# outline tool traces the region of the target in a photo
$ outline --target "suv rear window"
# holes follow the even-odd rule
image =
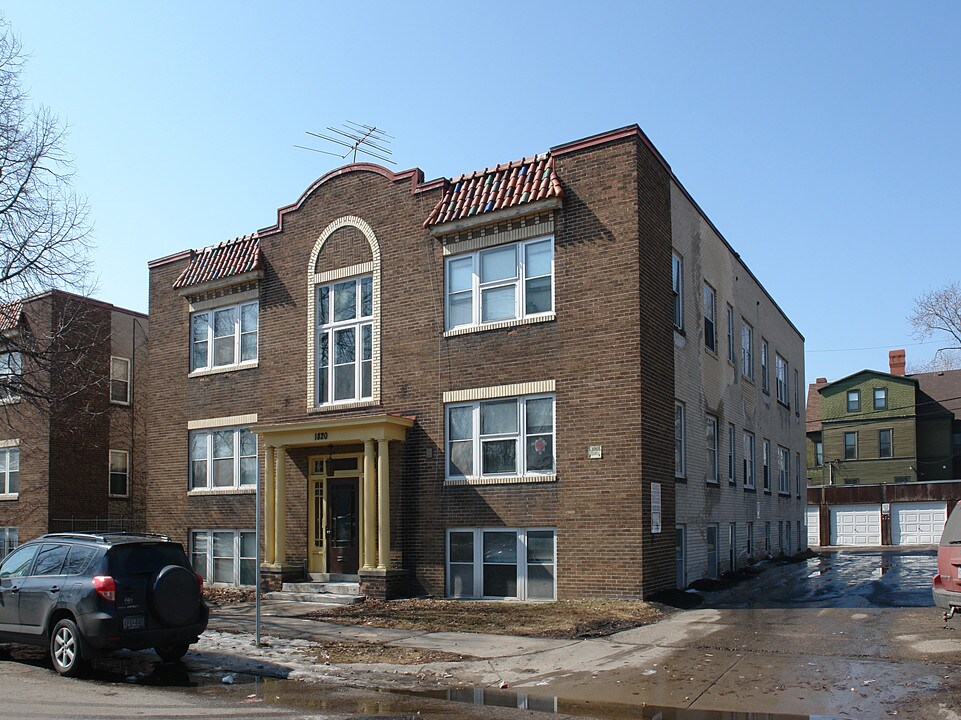
[[[62,574],[67,575],[81,575],[85,573],[91,559],[97,554],[98,549],[93,546],[73,545],[71,549],[63,568]]]
[[[186,557],[180,545],[173,543],[145,543],[143,544],[125,544],[112,547],[108,552],[109,572],[112,576],[119,577],[137,575],[150,575],[169,565],[176,565],[189,568]]]

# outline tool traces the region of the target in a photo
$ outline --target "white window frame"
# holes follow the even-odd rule
[[[445,331],[482,328],[521,320],[552,317],[554,313],[556,294],[555,269],[555,245],[553,234],[519,242],[499,244],[472,252],[448,256],[445,261]],[[515,256],[515,275],[511,278],[481,282],[480,268],[483,256],[504,250],[513,247]],[[483,297],[485,291],[514,287],[514,310],[513,316],[483,321]],[[529,282],[550,277],[550,308],[535,312],[527,312],[527,287]],[[550,270],[548,274],[528,275],[527,260],[527,247],[546,243],[550,250]],[[468,323],[452,324],[451,299],[453,295],[466,295],[470,293],[471,319]],[[452,266],[471,260],[471,285],[469,289],[452,290]]]
[[[0,404],[17,403],[20,399],[19,387],[22,381],[23,369],[22,353],[15,351],[0,353],[0,400]]]
[[[801,473],[801,463],[800,452],[795,452],[795,490],[797,497],[800,497],[801,491],[801,485],[800,481]]]
[[[779,445],[778,452],[779,494],[790,494],[790,453],[789,449]]]
[[[706,481],[711,484],[719,484],[718,436],[719,427],[717,417],[710,415],[706,415],[705,422],[707,461],[707,474]]]
[[[465,480],[542,478],[546,479],[553,478],[556,472],[557,453],[556,444],[556,398],[553,393],[533,395],[502,397],[466,402],[458,402],[450,403],[445,406],[445,476],[447,480]],[[553,455],[550,471],[527,470],[527,402],[547,399],[551,400],[552,422],[550,433],[542,432],[530,433],[533,437],[549,436]],[[469,475],[460,475],[452,473],[451,462],[451,442],[467,442],[467,438],[451,439],[451,411],[468,407],[471,411],[471,421],[472,465],[473,473]],[[512,401],[517,402],[517,433],[481,435],[481,406],[488,404],[493,404]],[[488,442],[510,441],[512,438],[515,442],[516,472],[496,473],[483,473],[483,443]]]
[[[752,325],[742,318],[741,357],[741,371],[743,376],[751,380],[754,380],[753,351],[753,344],[754,330]]]
[[[507,527],[459,527],[446,529],[445,538],[445,597],[452,598],[496,600],[518,600],[534,602],[550,602],[557,598],[557,529],[553,527],[529,527],[525,528]],[[516,559],[517,575],[516,580],[517,596],[493,596],[483,595],[484,585],[484,536],[485,532],[512,532],[516,534]],[[527,547],[528,535],[533,532],[551,532],[553,540],[553,561],[550,565],[553,573],[553,589],[551,598],[529,598],[528,587],[528,558]],[[473,532],[473,557],[472,561],[474,594],[470,596],[454,596],[452,592],[452,579],[450,552],[450,535],[458,532],[462,533]],[[464,566],[469,563],[456,563]]]
[[[776,353],[776,398],[778,402],[787,405],[789,401],[788,372],[789,367],[787,361],[778,353]]]
[[[188,357],[191,375],[222,371],[229,369],[244,369],[257,366],[259,355],[259,331],[260,327],[259,300],[250,301],[213,307],[191,313],[189,322]],[[233,337],[233,362],[215,365],[215,346],[217,338]],[[215,336],[215,320],[217,313],[235,310],[232,335]],[[254,356],[245,360],[241,358],[243,336],[255,335]],[[256,313],[256,328],[252,330],[242,328],[243,310],[254,306]],[[202,366],[194,366],[194,345],[206,345],[207,363]],[[207,330],[205,339],[195,340],[194,323],[202,316],[206,316]]]
[[[686,429],[685,406],[683,402],[675,401],[675,478],[686,478]]]
[[[372,274],[368,273],[314,285],[314,357],[315,363],[314,388],[314,402],[316,407],[330,407],[372,400],[374,392],[374,279]],[[355,314],[352,318],[338,321],[333,319],[335,287],[354,283]],[[335,339],[338,334],[352,329],[354,333],[354,358],[351,362],[336,363]],[[349,397],[334,399],[336,369],[352,365],[354,394]],[[370,314],[364,314],[363,303],[363,287],[366,281],[371,284]],[[329,317],[320,319],[323,304],[319,298],[324,289],[328,292],[327,308]],[[364,331],[369,331],[370,357],[364,357]],[[369,380],[369,392],[365,392],[364,381]],[[326,341],[327,353],[323,352],[321,346]],[[321,377],[326,381],[322,386]],[[326,400],[321,396],[326,392]]]
[[[732,484],[736,483],[736,426],[732,423],[728,423],[728,481]]]
[[[130,453],[127,451],[110,449],[108,453],[108,497],[125,498],[130,497]],[[124,493],[115,493],[112,488],[114,475],[119,475],[123,474],[125,491]],[[113,461],[115,456],[118,458],[123,458],[123,473],[115,472],[113,468]]]
[[[751,489],[756,488],[756,471],[755,467],[756,459],[756,442],[755,435],[749,431],[745,430],[742,435],[744,472],[744,487]]]
[[[728,304],[727,307],[727,329],[728,351],[728,361],[736,366],[736,358],[734,340],[734,308]]]
[[[683,258],[676,252],[672,252],[672,291],[674,303],[674,326],[676,330],[684,330],[684,308],[683,285]]]
[[[766,438],[762,438],[762,474],[763,490],[767,492],[771,491],[771,445],[770,440]]]
[[[703,291],[704,333],[705,343],[705,347],[713,353],[717,353],[717,345],[718,339],[717,334],[716,311],[716,293],[713,287],[705,281]]]
[[[800,412],[799,389],[800,388],[799,375],[799,371],[796,369],[794,369],[794,405],[795,413],[799,418]]]
[[[192,430],[188,431],[188,491],[193,492],[238,490],[257,487],[259,480],[258,439],[256,434],[250,433],[254,440],[255,446],[253,455],[241,455],[241,435],[244,431],[249,432],[249,427],[234,426]],[[219,486],[213,484],[214,460],[224,460],[228,458],[214,458],[213,438],[215,433],[229,432],[233,434],[233,448],[232,463],[233,481],[231,485]],[[253,459],[255,471],[253,480],[245,483],[241,482],[241,459]],[[194,486],[194,463],[204,461],[206,465],[206,484],[201,486]],[[196,436],[206,436],[206,458],[193,458],[193,441]]]
[[[770,379],[769,356],[769,344],[767,340],[762,337],[761,341],[760,356],[760,360],[762,380],[762,391],[767,394],[770,394]]]
[[[205,585],[221,587],[253,587],[256,583],[256,578],[251,584],[241,584],[241,560],[253,560],[256,574],[256,556],[241,556],[242,542],[241,538],[242,534],[249,534],[254,537],[254,543],[256,543],[256,534],[254,529],[217,529],[191,529],[189,533],[190,546],[189,551],[191,566],[203,576]],[[214,581],[214,533],[232,533],[232,556],[234,581],[230,583]],[[195,543],[197,535],[206,535],[206,545],[205,557],[206,567],[202,570],[195,566],[195,556],[200,554],[196,548]]]
[[[111,404],[130,405],[131,401],[131,362],[129,358],[114,356],[110,356],[110,384],[109,391]],[[114,387],[115,383],[123,383],[125,386],[125,391],[122,399],[118,399],[114,397]],[[121,363],[125,369],[124,377],[116,377],[114,370],[115,363]]]
[[[2,458],[2,468],[0,468],[0,496],[9,499],[18,498],[20,485],[20,448],[16,446],[12,447],[0,448],[0,458]],[[11,489],[11,462],[15,458],[17,477],[16,489]]]

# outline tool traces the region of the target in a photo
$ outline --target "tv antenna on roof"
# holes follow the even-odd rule
[[[394,138],[382,129],[375,127],[346,120],[342,129],[328,126],[327,130],[334,135],[327,135],[306,130],[307,134],[347,149],[343,154],[320,149],[297,145],[295,147],[345,159],[352,154],[352,162],[356,163],[358,152],[391,164],[397,164],[389,157],[393,152],[386,147]]]

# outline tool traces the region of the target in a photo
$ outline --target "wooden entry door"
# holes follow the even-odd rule
[[[325,535],[324,528],[324,480],[311,480],[310,484],[309,503],[308,572],[319,573],[324,572]]]
[[[327,542],[327,572],[339,574],[356,574],[359,568],[358,499],[359,479],[327,479],[328,500],[327,505],[328,513],[326,526]]]

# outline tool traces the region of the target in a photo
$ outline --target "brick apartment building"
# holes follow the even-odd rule
[[[419,169],[397,174],[372,164],[358,163],[327,173],[278,214],[276,224],[249,236],[150,262],[151,373],[148,390],[148,527],[183,539],[208,582],[251,584],[256,574],[255,492],[263,490],[263,574],[270,586],[308,574],[354,577],[369,596],[423,595],[532,599],[641,596],[727,570],[727,563],[799,546],[803,491],[798,458],[805,441],[797,381],[803,374],[803,339],[678,182],[668,165],[636,125],[553,148],[549,153],[448,180],[425,181]],[[770,484],[761,477],[760,452],[770,444]],[[706,288],[713,301],[705,320]]]
[[[5,340],[0,357],[0,374],[3,378],[0,406],[0,533],[4,553],[22,542],[49,531],[143,529],[144,429],[141,412],[147,360],[147,316],[92,299],[60,291],[52,291],[0,308],[0,333]]]

